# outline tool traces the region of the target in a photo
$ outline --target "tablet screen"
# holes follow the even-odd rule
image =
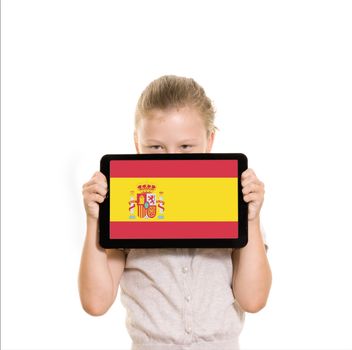
[[[109,185],[110,215],[109,219],[110,231],[110,240],[123,239],[234,239],[238,238],[238,188],[238,159],[112,159],[109,165]]]

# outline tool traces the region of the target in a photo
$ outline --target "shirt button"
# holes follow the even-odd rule
[[[188,266],[187,268],[186,266],[182,268],[183,273],[187,273],[188,271]]]
[[[186,328],[186,332],[189,333],[193,330],[192,329],[190,326]]]
[[[188,295],[184,298],[189,302],[191,300],[191,296],[189,295]]]

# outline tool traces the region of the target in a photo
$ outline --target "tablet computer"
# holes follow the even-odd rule
[[[106,154],[100,160],[100,170],[107,177],[108,189],[107,195],[103,203],[99,204],[99,243],[104,248],[239,248],[247,245],[248,229],[248,205],[243,199],[241,180],[241,173],[247,169],[247,157],[241,153],[190,153],[184,154],[168,153],[166,154]]]

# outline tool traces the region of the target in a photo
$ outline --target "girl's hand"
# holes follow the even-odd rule
[[[248,220],[251,221],[259,220],[260,209],[261,209],[264,199],[264,194],[265,192],[264,187],[264,183],[259,180],[252,169],[248,168],[242,173],[241,180],[243,197],[245,202],[249,203],[248,208]]]
[[[82,192],[84,201],[84,205],[86,213],[88,218],[98,219],[99,215],[99,204],[97,203],[102,203],[106,197],[107,189],[107,181],[105,175],[99,171],[95,172],[90,180],[82,186]]]

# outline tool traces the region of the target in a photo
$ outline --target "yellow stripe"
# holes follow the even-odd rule
[[[160,198],[159,191],[163,192],[163,199],[165,202],[164,218],[162,221],[238,221],[238,214],[237,201],[238,195],[237,190],[238,182],[238,178],[153,178],[152,180],[141,178],[110,178],[110,221],[129,221],[130,212],[129,209],[129,203],[131,196],[130,191],[134,191],[134,199],[137,199],[137,193],[141,193],[137,187],[139,185],[148,184],[157,186],[155,192],[157,201]],[[134,209],[135,221],[147,221],[138,217],[138,209],[136,204]],[[157,217],[160,213],[158,207],[157,214],[151,221],[160,221]]]

